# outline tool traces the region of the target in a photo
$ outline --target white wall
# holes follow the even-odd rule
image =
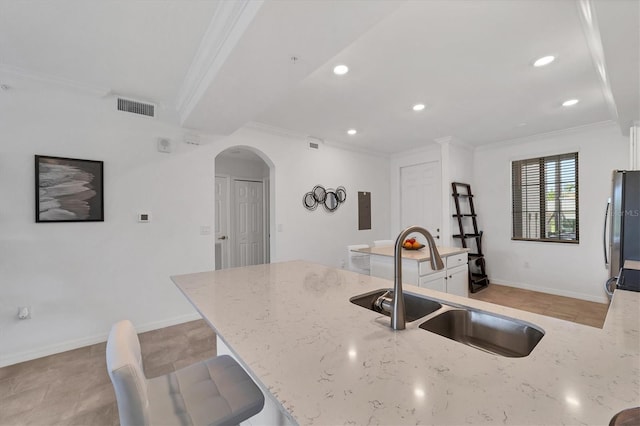
[[[444,224],[444,228],[448,230],[447,233],[442,235],[442,244],[446,246],[458,247],[462,246],[461,240],[452,238],[452,234],[459,234],[459,226],[456,218],[451,217],[456,211],[455,204],[452,194],[451,182],[457,182],[471,184],[472,193],[475,193],[475,186],[473,182],[473,149],[469,146],[460,143],[455,141],[450,141],[441,144],[444,168],[443,197],[443,217],[447,219],[447,223]],[[472,223],[470,219],[463,220],[463,225],[467,233],[471,233],[472,229]],[[472,252],[475,252],[475,240],[470,239],[466,241]],[[461,209],[466,213],[468,209],[468,202],[461,202]]]
[[[256,180],[267,179],[269,176],[269,169],[266,163],[260,159],[255,160],[234,158],[228,156],[224,156],[224,159],[219,156],[215,159],[216,175],[229,176],[244,179],[258,179]]]
[[[0,191],[3,199],[0,226],[0,365],[31,358],[103,339],[112,323],[121,318],[130,318],[141,330],[159,327],[198,316],[169,280],[170,275],[206,269],[212,265],[213,253],[210,237],[199,236],[199,225],[211,223],[212,192],[207,181],[212,162],[200,157],[193,146],[176,143],[172,155],[156,151],[156,138],[160,136],[180,141],[181,130],[154,120],[114,111],[114,101],[48,89],[18,87],[3,96],[0,123],[2,131],[2,152],[0,158]],[[34,204],[34,154],[98,160],[104,161],[105,223],[35,223]],[[16,315],[18,305],[31,305],[33,319],[18,321]],[[139,224],[136,215],[142,211],[151,213],[152,223]]]
[[[303,259],[338,267],[347,261],[346,245],[362,243],[371,244],[374,239],[384,238],[389,232],[389,160],[385,157],[344,150],[328,144],[321,144],[318,150],[309,149],[305,140],[290,136],[285,136],[248,129],[241,129],[213,148],[213,154],[232,146],[250,146],[275,165],[270,180],[272,187],[272,209],[271,256],[272,262],[295,259]],[[310,212],[302,206],[303,195],[317,185],[322,185],[326,188],[346,187],[347,199],[334,213],[327,213],[321,206]],[[371,192],[372,210],[372,230],[358,231],[357,200],[358,191]]]
[[[628,139],[622,136],[615,124],[605,123],[522,140],[512,141],[476,149],[474,159],[474,185],[475,201],[481,227],[484,231],[483,245],[486,254],[488,274],[491,282],[600,302],[607,301],[602,285],[608,274],[604,266],[602,237],[605,207],[611,188],[611,173],[613,169],[625,169],[628,165]],[[571,244],[511,241],[511,161],[515,160],[575,151],[579,151],[579,201],[580,241],[578,245]]]
[[[336,266],[346,257],[346,245],[387,235],[389,220],[388,160],[322,145],[320,151],[309,151],[304,141],[247,130],[202,146],[183,144],[181,129],[155,120],[114,111],[112,98],[97,98],[59,90],[16,86],[0,98],[2,139],[0,155],[0,193],[3,199],[0,216],[0,366],[105,340],[112,322],[129,317],[140,330],[152,329],[198,317],[195,311],[170,281],[170,275],[213,269],[213,235],[200,235],[201,226],[213,226],[214,157],[225,148],[238,144],[255,147],[271,158],[274,207],[273,223],[282,224],[282,232],[272,233],[273,261],[301,258]],[[34,154],[104,160],[105,223],[34,223]],[[302,195],[316,184],[347,187],[347,202],[331,215],[319,210],[310,213],[302,207]],[[373,192],[373,230],[357,231],[356,190]],[[162,136],[174,140],[174,151],[169,155],[156,152],[156,138]],[[20,321],[16,318],[18,305],[32,305],[33,319]],[[139,224],[135,217],[140,210],[151,213],[152,223]]]

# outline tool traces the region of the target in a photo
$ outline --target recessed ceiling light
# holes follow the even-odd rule
[[[416,104],[411,108],[415,111],[421,111],[425,109],[425,105],[423,104]]]
[[[350,129],[346,132],[350,135],[355,135],[357,132],[357,130],[355,129]]]
[[[578,99],[571,99],[562,103],[562,106],[566,106],[564,107],[576,105],[579,101]]]
[[[349,68],[345,65],[336,65],[333,70],[334,74],[338,75],[342,75],[346,74],[349,70]]]
[[[555,56],[549,55],[550,56],[546,56],[539,58],[532,64],[536,67],[540,67],[545,66],[551,63],[555,60]]]

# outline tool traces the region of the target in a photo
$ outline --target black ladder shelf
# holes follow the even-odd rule
[[[475,241],[475,252],[469,252],[469,290],[473,293],[485,288],[489,285],[489,281],[486,271],[486,267],[484,255],[482,252],[482,239],[483,231],[478,231],[477,218],[474,206],[470,184],[456,182],[452,182],[452,194],[456,209],[456,214],[452,215],[457,220],[459,228],[459,233],[452,236],[461,240],[462,247],[473,249],[473,247],[468,247],[467,240]],[[469,223],[470,218],[473,231],[470,233],[465,231],[465,225]]]

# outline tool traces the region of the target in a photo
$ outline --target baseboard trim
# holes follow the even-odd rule
[[[489,279],[491,284],[499,285],[517,288],[555,295],[568,297],[599,303],[610,303],[605,294],[601,297],[586,294],[560,290],[553,288],[532,286],[527,284],[520,283],[516,283],[512,281],[503,280],[492,278]]]
[[[6,355],[4,354],[0,356],[0,368],[11,365],[43,357],[99,343],[106,342],[108,335],[108,330],[107,332],[78,339],[71,340],[27,351]],[[136,324],[136,329],[138,333],[142,333],[183,323],[203,318],[196,312],[171,318],[139,325]]]

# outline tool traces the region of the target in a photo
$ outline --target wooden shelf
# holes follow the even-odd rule
[[[486,266],[481,244],[483,232],[478,230],[477,219],[473,201],[473,195],[469,184],[457,182],[452,182],[452,194],[457,212],[451,216],[457,219],[459,229],[459,233],[452,236],[460,240],[463,248],[469,248],[466,240],[471,239],[475,240],[476,247],[476,251],[467,255],[474,261],[469,264],[469,289],[472,294],[488,286],[489,282],[485,267]],[[465,223],[468,229],[469,219],[471,219],[471,223],[474,232],[470,233],[465,232]],[[461,199],[465,200],[464,209],[461,209]],[[475,271],[471,271],[471,264],[473,264]],[[462,213],[462,211],[470,211],[470,213]]]

